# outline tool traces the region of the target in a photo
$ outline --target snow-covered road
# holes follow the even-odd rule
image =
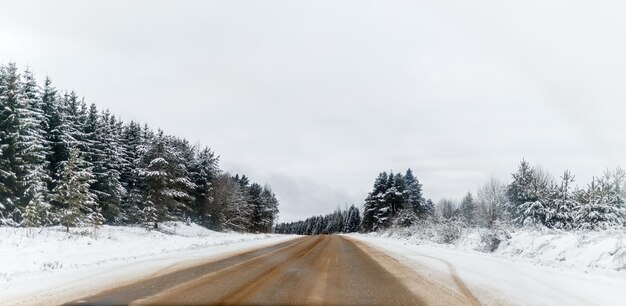
[[[420,245],[397,239],[379,237],[372,235],[350,234],[350,238],[358,240],[378,249],[432,281],[458,290],[459,283],[465,285],[483,304],[538,305],[626,305],[626,272],[609,271],[588,273],[538,265],[513,258],[471,251],[466,251],[429,244]]]

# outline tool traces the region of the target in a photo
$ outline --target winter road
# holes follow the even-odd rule
[[[452,290],[429,280],[427,276],[418,275],[379,251],[343,236],[322,235],[303,237],[264,248],[238,254],[234,256],[147,279],[66,304],[71,305],[353,305],[479,305],[478,301],[461,282],[457,283],[458,290]]]

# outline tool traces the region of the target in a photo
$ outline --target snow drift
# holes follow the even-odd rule
[[[5,285],[16,279],[57,270],[77,269],[90,266],[119,261],[126,261],[149,257],[154,255],[205,248],[211,246],[226,244],[242,241],[269,237],[270,235],[223,233],[212,231],[195,224],[187,224],[180,222],[163,223],[158,231],[149,231],[141,227],[113,226],[105,225],[97,229],[91,228],[72,228],[69,233],[59,226],[47,228],[16,228],[0,227],[0,257],[2,261],[0,268],[0,285]]]
[[[516,228],[498,227],[494,229],[472,228],[464,227],[460,224],[451,223],[447,224],[423,225],[404,228],[394,228],[374,234],[377,235],[404,240],[419,244],[437,244],[464,250],[475,250],[500,256],[524,259],[540,265],[566,267],[584,270],[626,271],[626,229],[617,229],[598,231],[563,231],[544,228]]]

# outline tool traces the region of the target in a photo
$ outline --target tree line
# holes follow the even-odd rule
[[[353,205],[345,210],[338,209],[334,213],[321,216],[315,216],[305,219],[307,220],[288,223],[281,223],[275,226],[275,233],[284,234],[313,235],[322,234],[345,233],[350,233],[359,231],[361,227],[361,218],[359,209]]]
[[[533,167],[523,159],[519,165],[517,171],[512,174],[512,180],[507,186],[493,179],[479,189],[475,199],[470,191],[460,202],[446,199],[440,201],[436,208],[436,217],[443,222],[460,222],[466,226],[491,228],[500,224],[507,224],[520,227],[543,227],[564,230],[601,230],[620,227],[626,224],[625,186],[626,172],[619,167],[613,170],[606,170],[602,176],[592,178],[591,182],[584,187],[574,186],[575,176],[568,170],[564,171],[558,180],[540,167]]]
[[[590,183],[582,187],[574,186],[575,176],[569,171],[564,171],[558,180],[541,168],[532,166],[526,161],[522,159],[516,172],[512,173],[512,181],[508,184],[503,184],[494,179],[481,186],[475,196],[470,191],[459,201],[442,199],[436,205],[429,199],[423,197],[421,184],[410,169],[404,174],[382,172],[376,177],[371,191],[366,197],[358,231],[367,232],[382,230],[393,226],[400,227],[418,226],[428,224],[453,224],[461,227],[473,227],[492,228],[504,225],[520,227],[543,227],[564,230],[601,230],[626,226],[626,172],[620,168],[605,171],[602,176],[594,177]],[[280,232],[298,234],[321,234],[316,225],[320,217],[313,217],[306,220],[287,224],[281,224]]]
[[[270,187],[251,182],[247,177],[225,173],[218,166],[219,157],[209,148],[191,144],[185,139],[172,136],[133,121],[126,123],[107,110],[99,111],[94,103],[89,105],[74,92],[59,92],[48,77],[40,87],[30,70],[20,73],[14,62],[0,67],[0,224],[26,227],[55,225],[59,224],[68,227],[108,224],[141,224],[156,228],[160,222],[170,220],[193,221],[212,229],[257,232],[270,232],[278,211],[278,201]]]

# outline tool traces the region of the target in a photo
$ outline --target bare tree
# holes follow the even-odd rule
[[[491,228],[498,221],[508,221],[510,218],[506,208],[506,204],[507,200],[505,186],[492,177],[486,184],[479,188],[477,195],[477,203],[478,221],[484,226]]]
[[[216,177],[212,184],[211,196],[212,200],[208,210],[212,228],[220,230],[225,229],[239,231],[247,231],[250,225],[250,208],[248,203],[238,181],[227,173],[223,173]]]
[[[436,206],[436,211],[438,216],[441,218],[448,220],[453,218],[456,217],[457,213],[457,206],[452,200],[446,199],[441,199]]]

